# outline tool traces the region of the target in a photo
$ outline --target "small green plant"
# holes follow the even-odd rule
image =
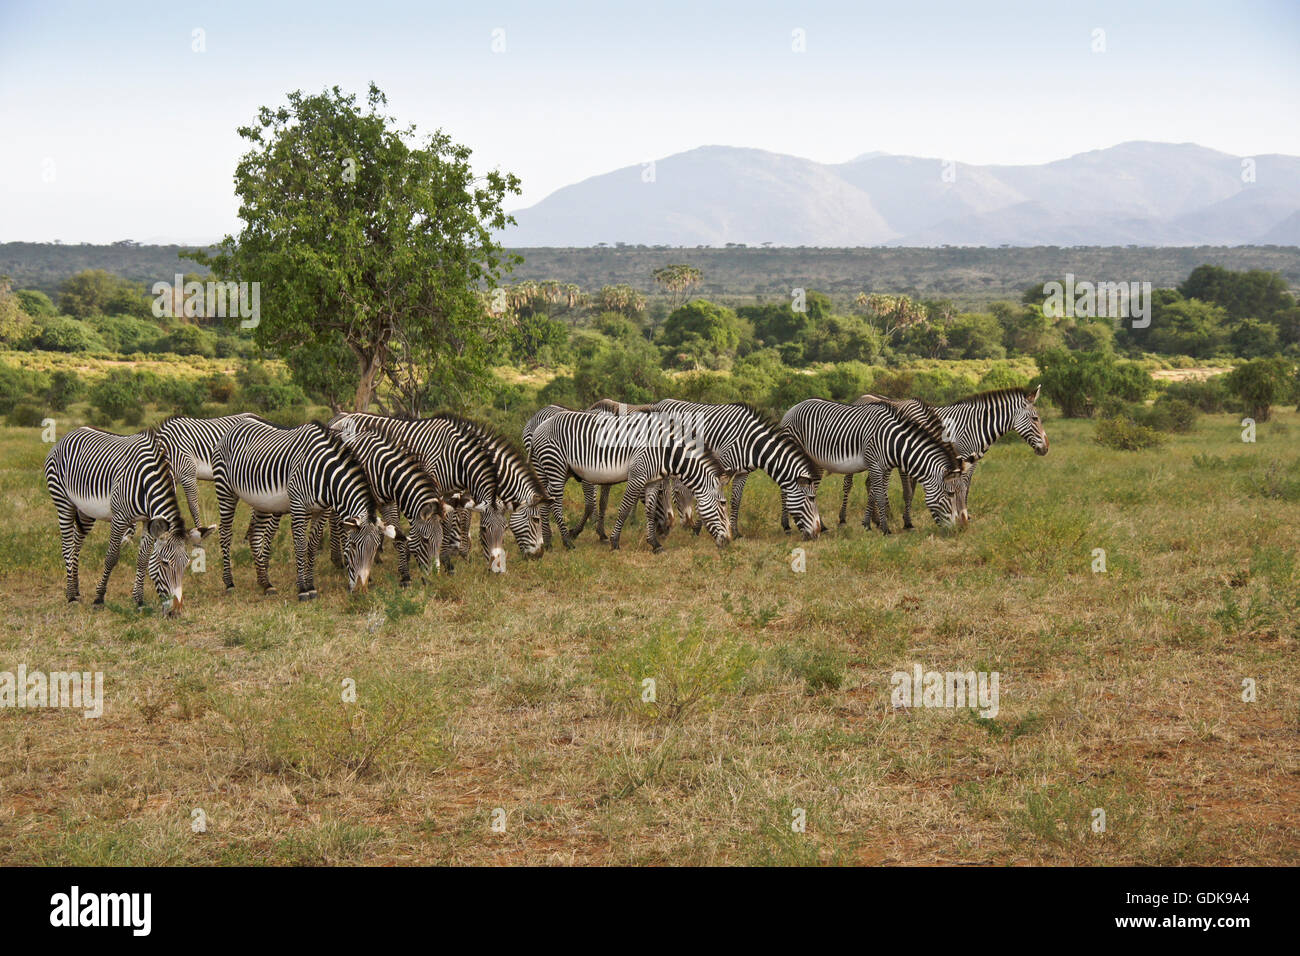
[[[597,665],[606,698],[613,706],[659,719],[675,720],[690,710],[707,710],[717,705],[725,694],[737,688],[758,657],[753,648],[733,638],[708,631],[698,621],[684,634],[677,637],[669,627],[661,628],[639,642],[621,648],[605,656]]]
[[[1167,439],[1159,432],[1152,428],[1137,423],[1123,416],[1101,419],[1097,424],[1094,436],[1096,442],[1106,447],[1117,450],[1135,451],[1162,446]]]

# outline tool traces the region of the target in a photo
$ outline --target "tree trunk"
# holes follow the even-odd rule
[[[382,359],[381,352],[377,351],[366,357],[358,356],[360,375],[355,395],[354,410],[361,413],[368,411],[382,367]]]

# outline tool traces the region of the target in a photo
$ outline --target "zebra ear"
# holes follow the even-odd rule
[[[438,510],[438,503],[429,502],[419,508],[416,516],[419,520],[428,521],[432,519]]]
[[[384,536],[390,539],[395,539],[397,532],[396,526],[386,524],[381,521],[380,525],[383,531]]]
[[[148,525],[148,532],[151,537],[156,538],[161,537],[168,529],[168,524],[166,520],[161,518],[155,518],[150,521]]]
[[[1032,395],[1028,396],[1028,401],[1031,405],[1036,402],[1041,392],[1041,382],[1035,389]]]
[[[343,520],[342,525],[352,528],[360,527],[361,521],[358,517],[348,517]]]

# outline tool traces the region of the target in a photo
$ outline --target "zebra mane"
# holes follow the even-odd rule
[[[185,534],[185,524],[184,515],[181,510],[179,497],[177,493],[177,484],[171,462],[171,447],[160,433],[157,425],[142,430],[139,434],[148,438],[149,442],[161,450],[160,461],[160,470],[164,473],[165,483],[176,510],[176,521],[172,531],[181,534]]]
[[[519,445],[505,435],[486,425],[463,417],[453,413],[442,413],[432,417],[451,424],[460,431],[468,433],[481,442],[492,452],[494,460],[498,457],[509,460],[522,471],[538,492],[544,494],[544,490],[531,465]],[[494,469],[497,473],[498,486],[502,483],[500,472],[496,467],[494,462]]]
[[[778,435],[784,434],[782,426],[769,415],[747,402],[732,402],[729,406],[742,409],[754,419]],[[800,443],[791,437],[789,443],[809,469],[815,474],[818,470],[816,465]]]
[[[942,449],[947,459],[950,471],[959,470],[961,466],[961,459],[952,443],[944,439],[944,425],[933,405],[918,399],[905,400],[916,403],[917,409],[913,412],[905,411],[901,406],[901,402],[893,400],[879,402],[895,420],[921,434],[928,440]]]
[[[1018,396],[1026,399],[1031,395],[1033,390],[1028,387],[1012,386],[1003,388],[989,390],[967,396],[956,401],[951,404],[965,404],[986,403],[1005,396]]]

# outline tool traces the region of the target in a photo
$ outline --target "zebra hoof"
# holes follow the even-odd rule
[[[272,585],[267,585],[263,591],[264,595],[269,596],[278,593],[276,587]]]
[[[235,591],[235,586],[232,584],[226,586],[226,592],[227,594],[231,593]]]
[[[610,548],[613,552],[619,550],[619,543],[616,539],[611,539],[609,542]]]
[[[658,554],[662,553],[665,549],[661,546],[656,546],[652,549],[654,554]]]
[[[411,581],[409,578],[403,580],[399,582],[399,587],[403,589],[409,588],[411,585]]]
[[[103,597],[98,597],[93,601],[92,606],[94,608],[102,608],[106,605]]]
[[[317,597],[317,592],[313,590],[300,592],[297,599],[301,602],[305,602],[313,600]]]

